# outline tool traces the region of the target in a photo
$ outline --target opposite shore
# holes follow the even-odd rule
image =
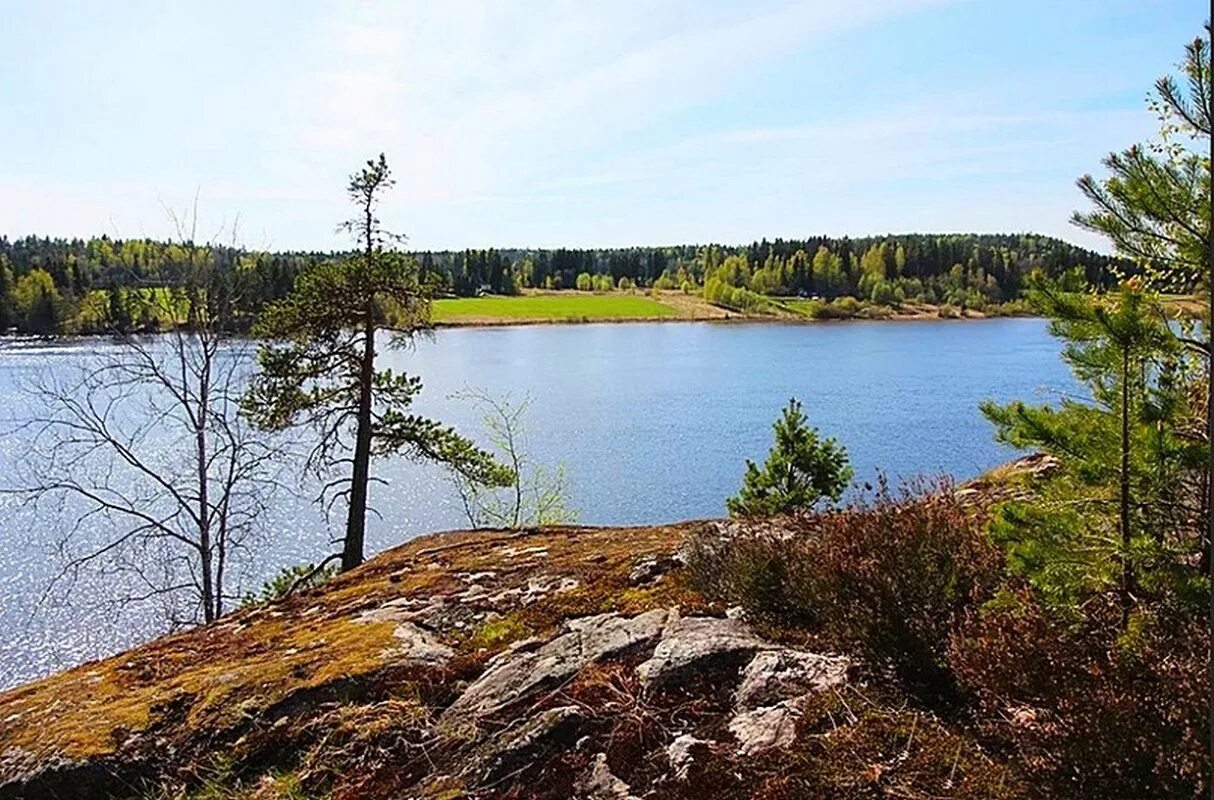
[[[913,302],[890,306],[855,301],[831,303],[813,298],[771,298],[766,307],[754,310],[738,310],[711,303],[699,295],[674,291],[639,293],[560,291],[533,291],[519,296],[493,296],[436,299],[433,305],[433,323],[435,327],[487,327],[508,325],[653,322],[790,323],[794,324],[848,321],[895,321],[976,320],[1013,316],[1035,316],[1021,303],[1009,303],[982,310]]]

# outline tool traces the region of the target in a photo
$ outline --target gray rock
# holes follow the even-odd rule
[[[485,670],[443,714],[440,720],[440,730],[451,730],[494,714],[541,692],[553,689],[570,679],[587,665],[647,646],[657,639],[668,613],[659,609],[629,618],[614,613],[569,620],[566,624],[567,631],[538,648],[509,651],[494,658]]]
[[[736,705],[739,710],[750,710],[843,685],[852,662],[845,657],[819,654],[790,649],[764,651],[756,654],[744,670],[736,694]]]
[[[443,665],[454,656],[454,651],[439,641],[435,635],[413,623],[406,622],[397,626],[393,632],[397,643],[383,652],[382,657],[395,662],[404,662],[435,666]]]
[[[409,622],[434,631],[448,631],[467,628],[480,623],[488,616],[487,612],[464,602],[448,602],[447,598],[439,597],[425,599],[407,597],[391,600],[376,608],[362,612],[355,621],[368,623],[387,622]]]
[[[577,739],[584,718],[579,709],[573,706],[564,706],[546,710],[515,725],[494,736],[481,746],[472,758],[466,771],[476,786],[490,783],[523,767],[535,760],[549,747],[568,747]]]
[[[679,562],[672,556],[646,555],[638,559],[633,566],[629,576],[630,585],[639,586],[651,583],[679,566]]]
[[[651,690],[698,669],[739,665],[750,659],[755,652],[775,647],[756,636],[746,624],[738,620],[707,617],[681,617],[671,612],[651,658],[637,667],[637,672],[646,690]]]
[[[740,754],[747,756],[773,748],[782,748],[792,744],[796,737],[796,724],[801,715],[795,701],[786,701],[773,706],[738,713],[729,723],[729,730],[738,741]]]
[[[526,590],[522,592],[519,601],[522,606],[530,605],[551,594],[557,594],[571,591],[580,585],[577,580],[568,576],[546,575],[529,578]]]
[[[689,734],[682,734],[674,739],[665,751],[674,777],[680,781],[686,780],[688,772],[694,761],[693,749],[712,744],[706,740],[699,739]]]
[[[415,621],[432,607],[432,602],[424,599],[409,597],[401,597],[390,600],[375,608],[363,611],[355,618],[355,622],[366,623],[395,622]]]
[[[739,754],[749,756],[768,749],[788,747],[796,740],[796,724],[801,717],[805,704],[815,693],[841,686],[846,682],[851,663],[847,658],[784,648],[759,652],[743,671],[735,699],[738,713],[731,719],[728,728],[738,742]]]
[[[600,753],[596,757],[590,773],[579,783],[578,788],[585,800],[635,800],[627,783],[617,777],[610,771],[605,754]]]

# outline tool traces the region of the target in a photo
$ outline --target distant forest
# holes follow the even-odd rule
[[[746,246],[696,245],[602,249],[496,249],[413,253],[440,295],[515,294],[526,289],[637,290],[678,290],[703,294],[711,303],[746,310],[768,296],[849,298],[888,306],[909,300],[977,308],[1018,299],[1026,276],[1037,268],[1073,287],[1108,288],[1114,281],[1115,268],[1130,270],[1131,264],[1042,235],[915,234],[896,236],[759,241]],[[298,274],[317,264],[348,255],[340,252],[260,252],[220,246],[198,247],[145,239],[115,240],[104,236],[87,240],[28,237],[12,240],[0,236],[0,329],[43,334],[157,329],[171,324],[175,293],[185,292],[178,275],[202,257],[209,265],[208,300],[222,306],[234,330],[248,327],[265,305],[286,296]]]

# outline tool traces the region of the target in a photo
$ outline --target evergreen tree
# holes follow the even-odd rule
[[[853,472],[849,464],[846,450],[833,439],[820,439],[817,429],[809,427],[800,402],[792,397],[774,426],[775,443],[761,469],[748,459],[742,490],[727,500],[727,509],[731,516],[765,516],[811,509],[824,500],[837,501],[852,478]]]
[[[118,334],[127,334],[133,326],[133,318],[128,304],[125,290],[116,286],[110,286],[106,292],[107,305],[106,310],[106,321],[109,328]]]
[[[0,334],[6,332],[14,325],[12,302],[13,276],[4,258],[0,255]]]
[[[1110,174],[1100,181],[1086,174],[1077,183],[1094,207],[1088,212],[1076,212],[1072,220],[1079,226],[1107,236],[1119,252],[1146,266],[1145,276],[1158,290],[1187,291],[1198,286],[1209,292],[1211,267],[1210,193],[1211,185],[1210,138],[1214,103],[1209,42],[1200,36],[1189,43],[1181,69],[1188,85],[1187,98],[1171,75],[1158,79],[1151,105],[1161,121],[1160,135],[1156,141],[1107,156],[1103,162]]]
[[[347,191],[359,214],[344,226],[359,240],[359,254],[317,267],[301,275],[289,297],[267,309],[257,332],[272,341],[259,350],[260,373],[253,381],[244,400],[247,413],[261,426],[277,430],[304,421],[317,425],[320,438],[312,463],[322,467],[351,464],[351,476],[330,484],[346,487],[340,492],[349,505],[341,559],[343,571],[363,562],[371,459],[397,453],[444,463],[476,480],[498,486],[510,481],[509,471],[452,429],[411,413],[410,406],[423,385],[418,377],[376,367],[376,334],[391,332],[393,345],[407,342],[429,325],[431,288],[421,281],[419,264],[390,246],[399,239],[383,229],[375,213],[381,194],[394,183],[383,154],[351,177]]]
[[[1091,401],[1067,398],[1058,407],[984,403],[981,411],[997,426],[997,439],[1018,448],[1049,453],[1058,459],[1059,470],[1042,485],[1034,499],[1006,504],[995,532],[1008,548],[1010,568],[1026,576],[1045,597],[1072,610],[1093,594],[1116,585],[1127,614],[1143,592],[1180,589],[1187,593],[1201,578],[1193,570],[1202,543],[1190,520],[1201,519],[1203,509],[1183,506],[1202,492],[1186,492],[1185,487],[1202,484],[1208,445],[1193,433],[1201,411],[1182,388],[1192,365],[1186,362],[1157,302],[1130,283],[1112,300],[1080,294],[1065,294],[1039,281],[1031,298],[1039,310],[1051,317],[1051,333],[1065,342],[1063,357],[1090,392]]]

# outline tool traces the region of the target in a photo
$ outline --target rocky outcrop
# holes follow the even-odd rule
[[[399,625],[393,630],[393,638],[398,642],[383,652],[382,656],[385,660],[397,663],[409,663],[433,666],[440,666],[451,659],[455,652],[452,648],[441,643],[435,635],[412,623],[405,622]]]
[[[687,780],[689,770],[699,751],[707,751],[710,742],[696,737],[690,734],[684,733],[676,737],[667,747],[665,752],[670,769],[670,774],[677,783]]]
[[[629,785],[614,775],[610,770],[607,760],[606,754],[600,753],[595,758],[590,772],[577,786],[582,796],[588,800],[638,800],[632,794]]]
[[[660,640],[651,657],[636,669],[646,690],[652,690],[677,679],[690,671],[741,665],[757,651],[774,646],[755,635],[747,624],[739,620],[708,617],[682,617],[675,609],[669,616],[662,631]]]
[[[796,784],[782,795],[780,769],[802,769],[810,758],[824,774],[832,741],[862,741],[847,732],[862,718],[850,709],[868,700],[854,695],[856,664],[847,658],[788,645],[792,639],[761,634],[739,610],[714,606],[688,587],[677,551],[690,536],[713,531],[733,536],[745,522],[728,521],[626,529],[550,528],[525,532],[456,533],[424,538],[377,557],[351,573],[268,606],[241,610],[208,627],[160,639],[137,649],[0,694],[0,800],[107,798],[137,784],[152,796],[189,796],[217,763],[232,765],[222,796],[242,800],[276,797],[264,787],[289,777],[293,796],[351,798],[595,798],[602,799],[746,797],[768,785],[762,796],[831,796]],[[780,759],[809,740],[798,733],[811,727],[844,732]],[[949,742],[950,758],[965,741]]]
[[[532,762],[547,748],[566,748],[576,741],[584,716],[578,707],[561,706],[542,711],[534,716],[521,718],[516,724],[494,736],[484,743],[473,756],[464,774],[471,786],[488,785]]]
[[[840,688],[845,684],[852,662],[846,658],[785,648],[768,650],[757,654],[743,671],[736,695],[736,713],[729,723],[728,729],[737,741],[740,754],[748,756],[773,748],[789,747],[796,738],[798,722],[805,704],[815,693]]]
[[[737,708],[744,710],[755,709],[802,697],[809,693],[840,687],[846,680],[848,671],[853,665],[850,659],[839,656],[827,655],[786,648],[766,650],[757,654],[744,669],[736,695]]]
[[[739,753],[748,756],[776,747],[787,747],[796,739],[796,723],[800,715],[794,705],[782,703],[774,706],[761,708],[740,712],[729,721],[728,730],[737,741]]]
[[[491,661],[482,675],[445,711],[440,720],[440,729],[450,733],[457,728],[495,714],[565,682],[588,665],[627,653],[652,643],[662,630],[669,612],[658,609],[631,618],[610,614],[570,620],[566,624],[567,631],[547,643],[512,649]]]

